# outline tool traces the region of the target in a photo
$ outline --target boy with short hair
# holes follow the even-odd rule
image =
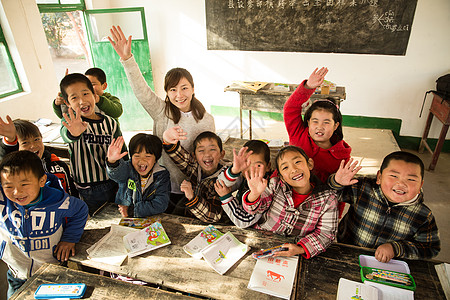
[[[46,184],[47,178],[42,163],[38,156],[30,151],[22,150],[7,154],[0,163],[0,250],[0,257],[8,266],[7,278],[9,283],[8,298],[30,277],[45,263],[57,263],[57,260],[67,261],[70,256],[75,254],[75,245],[81,237],[88,215],[88,209],[85,203],[79,199],[69,195],[60,189],[52,187]]]
[[[122,104],[120,103],[120,99],[116,97],[105,91],[107,87],[106,75],[102,69],[98,68],[89,68],[85,73],[86,77],[90,80],[93,86],[95,93],[99,96],[99,100],[96,104],[96,111],[102,113],[111,117],[118,121],[118,118],[122,115],[123,111]],[[53,109],[56,115],[61,119],[63,116],[63,112],[67,113],[67,104],[65,103],[61,93],[57,93],[59,94],[53,102]]]
[[[225,153],[222,147],[222,141],[215,133],[208,131],[203,132],[198,135],[193,143],[194,150],[192,154],[187,151],[180,145],[179,141],[186,138],[186,134],[180,126],[176,126],[168,129],[163,133],[163,147],[168,155],[180,169],[189,179],[182,182],[180,187],[186,197],[180,201],[178,206],[173,213],[178,214],[181,207],[184,213],[186,209],[193,215],[202,221],[208,223],[222,222],[227,221],[227,217],[223,212],[220,199],[214,188],[215,181],[223,167],[227,165],[222,160]]]
[[[0,117],[0,135],[4,135],[4,137],[0,143],[0,160],[5,154],[20,150],[27,150],[37,154],[42,161],[45,172],[53,174],[60,180],[62,186],[67,193],[78,198],[78,192],[71,176],[69,168],[66,163],[62,161],[54,154],[49,151],[49,149],[44,146],[42,139],[42,135],[38,127],[34,124],[28,121],[18,119],[13,121],[9,116],[6,116],[6,123]]]
[[[118,185],[106,175],[106,156],[108,148],[113,139],[122,135],[118,123],[111,117],[95,112],[95,103],[98,102],[99,96],[95,93],[92,85],[88,78],[82,74],[76,73],[67,75],[63,78],[60,84],[61,94],[70,107],[69,114],[65,114],[62,120],[61,135],[64,141],[68,143],[73,177],[78,189],[81,199],[87,203],[90,215],[93,215],[105,202],[114,202],[115,194]],[[122,153],[126,151],[126,147],[124,144]],[[124,159],[129,159],[126,155]]]
[[[329,185],[334,189],[342,190],[342,200],[350,204],[349,210],[339,225],[338,241],[363,247],[376,248],[375,257],[382,262],[386,262],[395,257],[410,259],[419,259],[432,258],[440,252],[440,242],[437,225],[430,209],[424,204],[422,188],[423,184],[424,166],[420,158],[410,152],[398,151],[390,154],[385,157],[375,179],[365,178],[358,180],[352,178],[360,168],[351,160],[346,164],[342,163],[337,173],[330,176]]]
[[[221,172],[215,185],[215,189],[219,196],[222,203],[222,207],[228,216],[235,225],[241,228],[245,228],[254,224],[259,220],[261,214],[251,214],[246,213],[242,205],[243,197],[250,191],[247,180],[244,175],[246,171],[253,167],[264,169],[264,178],[268,179],[272,173],[270,170],[270,150],[268,146],[265,142],[258,140],[250,140],[245,143],[238,153],[233,148],[233,164]],[[233,197],[232,192],[237,191],[236,197]]]

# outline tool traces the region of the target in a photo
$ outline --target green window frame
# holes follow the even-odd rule
[[[85,9],[85,1],[83,0],[79,0],[78,3],[73,3],[67,4],[63,3],[68,1],[66,0],[36,0],[37,5],[40,12],[61,12],[79,10],[84,11]]]
[[[6,39],[3,32],[1,25],[0,26],[0,52],[3,57],[5,61],[8,75],[10,78],[10,80],[13,80],[15,84],[15,89],[2,93],[0,93],[0,99],[11,95],[19,93],[23,91],[23,88],[18,76],[18,74],[11,56]]]

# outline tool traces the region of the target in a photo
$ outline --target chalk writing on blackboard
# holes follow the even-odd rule
[[[405,55],[416,6],[418,0],[266,0],[206,0],[206,17],[208,49],[215,50],[245,50],[268,51],[310,52],[327,52],[377,54]]]

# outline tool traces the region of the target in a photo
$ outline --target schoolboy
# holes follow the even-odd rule
[[[146,217],[165,212],[168,206],[170,190],[170,175],[166,168],[159,165],[158,162],[162,153],[162,142],[158,137],[150,134],[138,133],[130,139],[129,147],[130,161],[125,161],[121,158],[126,154],[121,152],[124,142],[123,137],[116,138],[108,148],[107,163],[107,173],[110,178],[118,183],[119,187],[116,197],[116,202],[119,206],[119,211],[123,217]]]
[[[264,178],[268,179],[272,172],[270,172],[270,150],[268,146],[265,142],[258,140],[250,140],[245,143],[238,153],[233,149],[233,165],[223,170],[219,175],[215,185],[215,189],[219,196],[222,203],[222,207],[228,216],[235,225],[241,228],[247,227],[256,223],[262,214],[251,215],[243,211],[244,209],[242,206],[243,196],[250,191],[247,180],[244,176],[245,172],[252,167],[264,169]],[[237,190],[236,197],[231,194]]]
[[[89,208],[90,215],[92,215],[105,203],[114,201],[117,184],[109,178],[106,173],[106,156],[108,148],[113,139],[122,135],[118,123],[111,117],[95,112],[95,104],[99,98],[94,92],[93,86],[87,77],[82,74],[74,73],[66,76],[61,80],[60,87],[62,96],[69,105],[69,115],[65,114],[62,120],[61,135],[64,141],[69,144],[69,149],[72,173],[80,195],[80,198],[86,202]],[[126,152],[126,148],[124,144],[122,152]],[[123,158],[128,160],[128,155]]]
[[[79,199],[69,195],[60,189],[46,185],[47,177],[40,159],[37,155],[29,151],[23,150],[7,154],[0,163],[0,206],[1,210],[0,231],[0,242],[1,246],[0,257],[8,266],[7,277],[9,285],[8,298],[30,277],[45,263],[56,263],[60,261],[67,261],[70,256],[75,254],[75,245],[81,237],[88,215],[88,209],[85,203]]]
[[[68,194],[73,196],[78,197],[78,192],[71,177],[70,170],[66,163],[60,160],[55,154],[51,153],[49,149],[44,146],[41,133],[38,127],[34,124],[28,121],[18,119],[13,121],[8,115],[5,120],[8,122],[3,122],[0,117],[0,134],[5,136],[0,143],[0,160],[5,154],[20,150],[27,150],[37,154],[39,158],[41,158],[45,172],[53,174],[60,180],[61,185]]]
[[[182,182],[180,188],[185,193],[185,198],[180,201],[174,212],[176,214],[180,214],[180,207],[185,215],[189,215],[186,210],[195,217],[206,223],[225,222],[229,221],[222,209],[219,197],[215,190],[214,186],[216,179],[223,167],[228,165],[222,161],[225,153],[222,147],[222,141],[215,133],[208,131],[200,133],[195,139],[193,143],[193,151],[192,155],[181,146],[179,141],[186,138],[186,134],[180,126],[176,126],[166,130],[163,134],[163,147],[168,155],[188,179]]]
[[[360,168],[350,161],[346,164],[342,163],[337,173],[330,176],[329,184],[333,189],[342,189],[342,200],[350,204],[349,210],[339,225],[338,241],[363,247],[376,248],[375,257],[382,262],[386,262],[395,257],[410,259],[424,259],[436,256],[440,250],[440,242],[437,225],[431,211],[424,203],[422,188],[423,184],[424,166],[420,158],[410,152],[398,151],[390,154],[385,157],[375,179],[364,178],[357,180],[352,178]]]
[[[86,77],[90,80],[93,86],[95,93],[99,96],[99,100],[96,104],[96,111],[102,113],[111,117],[118,121],[118,118],[122,115],[123,111],[122,104],[120,103],[120,99],[116,97],[105,91],[107,87],[106,76],[105,72],[99,68],[89,68],[85,73]],[[67,113],[67,106],[64,102],[64,100],[60,92],[53,102],[53,109],[56,115],[61,119],[63,116],[63,112]]]

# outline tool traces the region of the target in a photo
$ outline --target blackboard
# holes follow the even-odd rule
[[[370,54],[405,55],[413,21],[417,0],[205,0],[207,37],[207,45],[209,50],[281,51],[289,52],[351,53]]]

